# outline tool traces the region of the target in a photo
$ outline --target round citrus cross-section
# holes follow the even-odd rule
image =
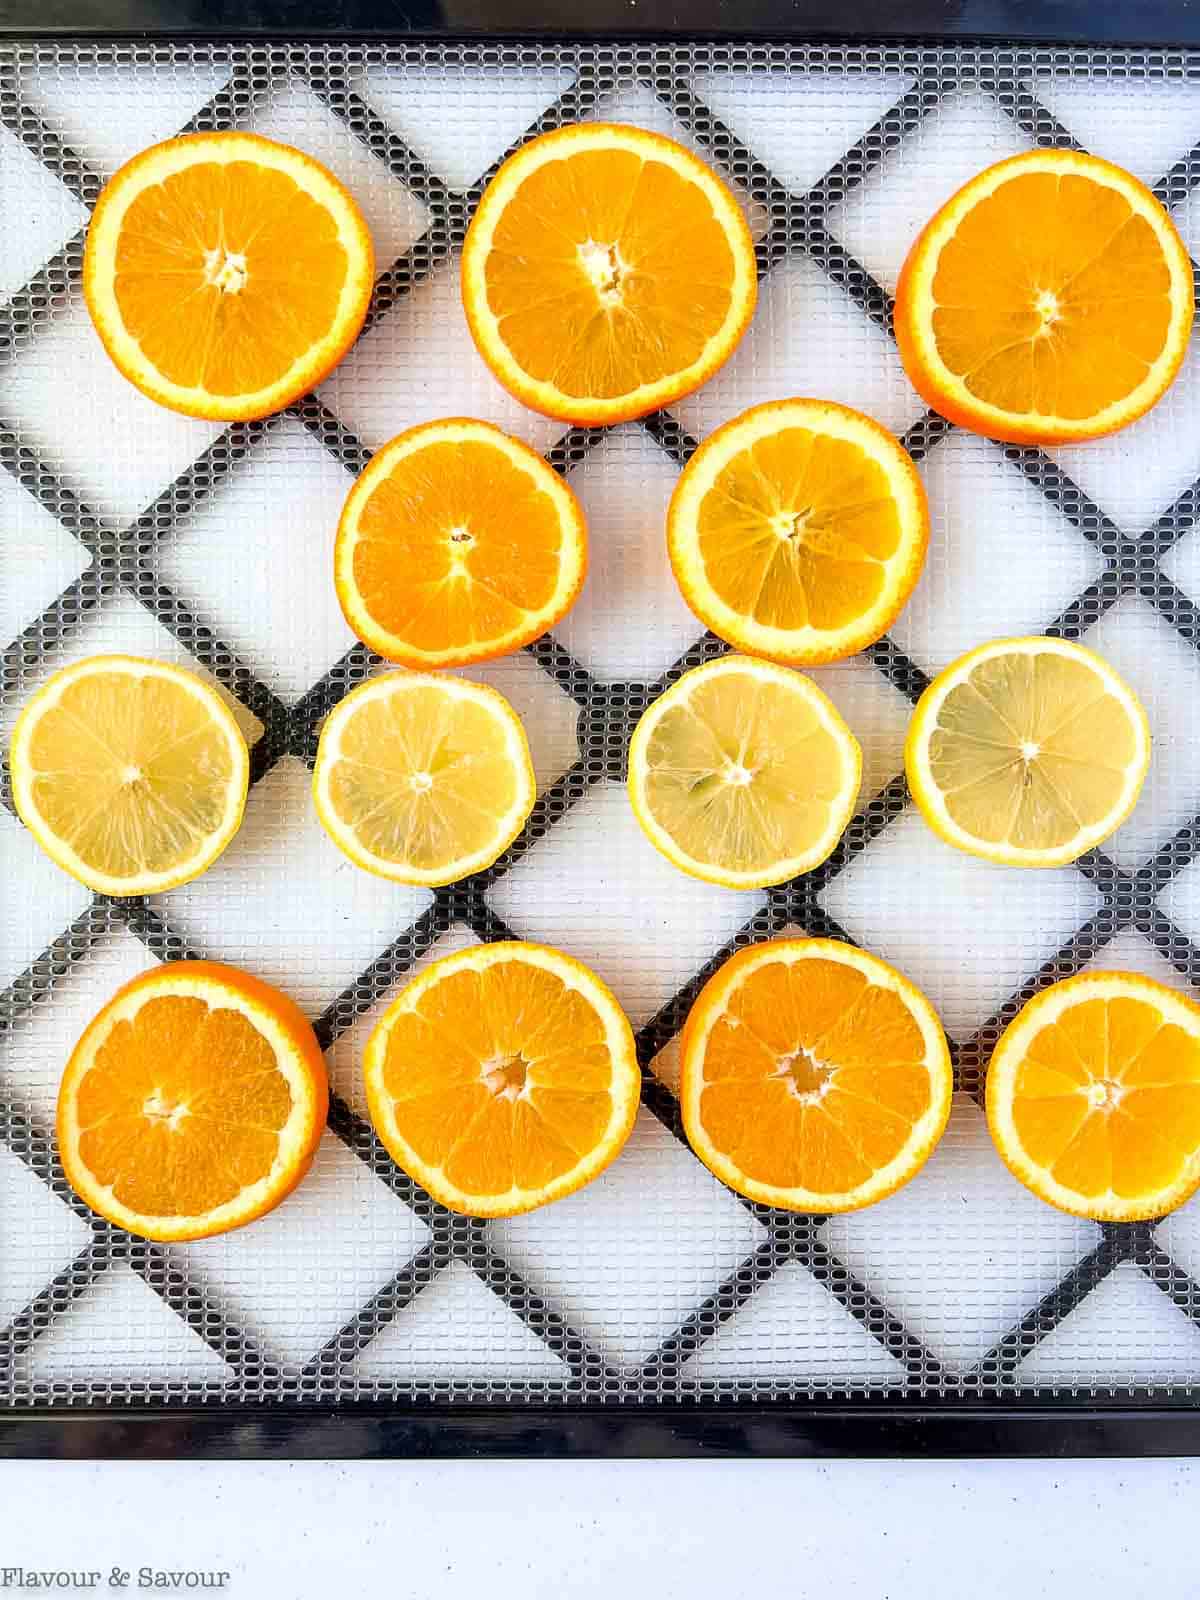
[[[1150,763],[1150,733],[1144,710],[1131,689],[1101,657],[1073,641],[1041,636],[997,641],[973,649],[946,668],[924,692],[913,715],[906,743],[906,769],[911,793],[926,820],[946,843],[1006,866],[1053,867],[1072,861],[1110,836],[1135,806]]]
[[[778,939],[739,951],[703,986],[682,1035],[680,1094],[685,1131],[695,1153],[721,1181],[753,1201],[794,1211],[826,1213],[857,1210],[891,1194],[916,1175],[942,1136],[952,1103],[952,1069],[944,1032],[930,1003],[905,977],[880,959],[834,939]]]
[[[117,655],[94,656],[60,670],[38,690],[20,714],[12,735],[10,753],[14,806],[50,858],[97,893],[118,896],[145,895],[166,891],[199,876],[218,858],[238,831],[249,782],[249,754],[238,724],[217,691],[194,674],[167,663]]]
[[[291,1193],[310,1167],[327,1118],[328,1088],[323,1056],[311,1026],[295,1004],[278,990],[243,972],[211,962],[170,963],[138,976],[118,991],[85,1030],[67,1064],[58,1097],[57,1134],[64,1173],[76,1193],[96,1212],[133,1234],[159,1241],[187,1241],[229,1231],[264,1215]]]
[[[863,414],[826,400],[790,399],[756,406],[718,429],[700,445],[680,476],[668,512],[668,547],[674,573],[687,603],[708,628],[739,649],[792,665],[811,665],[848,656],[879,639],[904,605],[920,575],[928,544],[929,518],[924,488],[910,456],[891,433]]]
[[[83,287],[88,310],[108,354],[124,376],[159,404],[191,416],[227,421],[256,419],[276,412],[318,384],[343,356],[363,325],[374,280],[374,252],[363,214],[349,193],[330,171],[300,151],[247,132],[223,131],[184,135],[144,151],[120,169],[101,192],[89,226],[83,262]]]
[[[555,949],[512,941],[475,946],[435,962],[397,996],[369,1038],[364,1063],[366,1091],[374,1128],[398,1164],[445,1207],[473,1216],[508,1216],[534,1209],[575,1192],[615,1160],[630,1134],[637,1113],[641,1078],[632,1030],[610,990],[590,969]]]
[[[523,403],[554,418],[585,424],[608,424],[643,416],[695,390],[728,359],[751,321],[757,287],[754,247],[745,217],[727,186],[694,153],[658,134],[626,125],[593,123],[561,128],[526,143],[503,164],[485,191],[466,236],[462,258],[462,293],[468,324],[479,351],[498,380]]]
[[[1042,1200],[1065,1211],[1100,1221],[1124,1222],[1156,1218],[1179,1206],[1200,1187],[1200,1005],[1192,998],[1135,973],[1098,971],[1055,983],[1029,1000],[1001,1036],[989,1066],[986,1090],[987,1121],[997,1150],[1014,1175]]]
[[[587,558],[586,526],[580,503],[560,475],[534,450],[489,424],[469,419],[449,419],[422,425],[395,438],[374,456],[347,496],[335,543],[335,586],[350,628],[380,655],[410,667],[432,669],[465,665],[518,649],[549,630],[575,602],[584,581]]]
[[[518,834],[534,805],[536,788],[527,741],[519,718],[504,697],[490,687],[456,678],[399,671],[378,676],[359,686],[335,707],[321,728],[312,786],[317,816],[336,845],[358,866],[395,881],[430,887],[453,882],[491,865]]]
[[[831,700],[804,674],[763,660],[729,655],[690,670],[648,707],[635,729],[629,748],[628,781],[632,809],[651,843],[678,868],[696,877],[733,889],[774,885],[814,868],[834,850],[853,812],[861,776],[861,749]]]
[[[1017,443],[1068,443],[1108,434],[1138,419],[1162,396],[1183,363],[1194,316],[1193,274],[1188,252],[1170,216],[1149,189],[1125,170],[1092,155],[1068,149],[1039,149],[1003,161],[974,177],[937,212],[912,247],[898,282],[893,326],[908,378],[924,399],[949,420],[996,438]]]

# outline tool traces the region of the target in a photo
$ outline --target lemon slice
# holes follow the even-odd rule
[[[94,656],[57,672],[30,700],[13,730],[10,755],[14,803],[23,821],[54,861],[97,893],[119,896],[152,894],[178,886],[205,871],[225,849],[240,825],[248,787],[249,761],[246,744],[234,718],[217,692],[194,674],[165,663],[118,655]]]
[[[516,837],[534,804],[536,789],[526,737],[518,717],[504,697],[491,688],[462,680],[407,671],[378,676],[357,688],[335,707],[322,728],[314,773],[314,798],[318,817],[335,844],[360,867],[395,881],[431,887],[456,881],[491,864]]]
[[[1111,835],[1136,804],[1150,761],[1150,734],[1144,710],[1131,689],[1099,656],[1075,643],[1047,636],[996,641],[979,647],[953,662],[925,691],[916,708],[905,747],[909,787],[927,822],[943,839],[961,849],[1001,864],[1050,867],[1070,862]]]
[[[756,406],[717,430],[696,450],[677,483],[668,514],[668,549],[674,573],[687,603],[708,627],[736,648],[792,665],[814,665],[851,655],[880,638],[908,599],[923,567],[930,529],[926,493],[911,458],[893,435],[864,414],[826,400],[792,399]]]
[[[730,655],[691,670],[648,708],[635,729],[629,751],[629,791],[634,812],[651,842],[676,866],[693,876],[731,888],[761,887],[782,882],[819,864],[833,851],[853,811],[861,774],[860,746],[827,696],[803,674],[760,660]]]

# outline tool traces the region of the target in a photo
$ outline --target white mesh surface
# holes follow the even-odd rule
[[[98,902],[48,863],[0,800],[0,1406],[202,1401],[661,1402],[688,1399],[923,1397],[930,1404],[1016,1395],[1192,1395],[1200,1383],[1200,1201],[1158,1225],[1101,1228],[1040,1206],[993,1154],[978,1101],[982,1067],[1015,1004],[1046,982],[1090,966],[1128,966],[1184,987],[1200,980],[1200,664],[1199,369],[1194,356],[1158,410],[1116,439],[1047,455],[975,439],[929,415],[904,376],[889,331],[889,295],[913,232],[952,189],[991,160],[1072,137],[1156,183],[1192,246],[1200,246],[1200,65],[1189,56],[918,48],[303,46],[0,46],[0,735],[51,670],[99,650],[124,650],[187,663],[221,686],[253,745],[253,784],[242,834],[208,876],[147,904]],[[796,393],[858,405],[906,436],[929,492],[934,527],[927,572],[888,641],[815,674],[864,744],[864,788],[844,845],[817,874],[767,893],[732,894],[681,876],[650,849],[629,811],[622,780],[629,728],[662,684],[718,650],[677,595],[663,549],[664,508],[693,443],[747,405]],[[328,576],[340,502],[371,451],[405,427],[447,413],[490,418],[544,451],[580,494],[591,528],[591,572],[582,600],[550,639],[472,674],[509,696],[527,724],[541,798],[528,829],[494,870],[434,895],[360,874],[326,840],[311,811],[309,771],[321,716],[379,663],[346,632]],[[717,164],[744,203],[760,249],[761,297],[753,328],[728,367],[671,413],[610,430],[565,429],[508,398],[475,355],[458,302],[458,250],[481,184],[510,147],[544,128],[583,118],[622,118],[674,135]],[[332,167],[362,201],[378,250],[378,286],[369,328],[319,393],[268,424],[222,428],[162,412],[119,379],[98,347],[78,291],[82,229],[103,177],[141,146],[184,127],[243,126],[299,145]],[[696,1162],[679,1135],[677,1033],[700,981],[736,945],[800,929],[853,938],[896,962],[930,993],[951,1034],[960,1084],[948,1135],[922,1175],[893,1199],[851,1218],[792,1217],[743,1204]],[[156,961],[191,954],[232,960],[283,986],[309,1011],[327,1050],[335,1105],[312,1175],[274,1215],[238,1234],[169,1250],[145,1245],[93,1219],[63,1185],[51,1134],[60,1068],[83,1026],[118,985]],[[505,936],[545,939],[592,963],[632,1017],[647,1073],[643,1107],[626,1153],[592,1187],[541,1213],[491,1224],[450,1217],[393,1167],[365,1123],[361,1050],[380,1012],[416,969],[471,942]],[[1151,715],[1156,757],[1141,805],[1104,852],[1056,873],[1005,872],[947,850],[924,829],[899,778],[907,717],[928,675],[983,638],[1049,628],[1088,641],[1134,682]]]

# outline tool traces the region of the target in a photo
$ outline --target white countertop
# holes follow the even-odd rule
[[[231,1572],[224,1593],[270,1600],[387,1596],[389,1600],[540,1600],[540,1596],[665,1600],[786,1594],[789,1600],[943,1600],[1032,1600],[1112,1595],[1170,1600],[1196,1593],[1191,1541],[1180,1536],[1200,1478],[1197,1463],[1164,1460],[1089,1462],[731,1462],[137,1463],[6,1463],[0,1466],[0,1567],[99,1569],[104,1593],[114,1566],[132,1574],[126,1593],[138,1593],[138,1567]]]

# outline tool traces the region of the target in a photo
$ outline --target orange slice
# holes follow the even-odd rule
[[[628,126],[596,123],[563,128],[532,140],[507,160],[487,187],[468,231],[462,257],[462,291],[468,323],[482,357],[505,388],[535,410],[568,421],[601,425],[636,418],[666,405],[700,386],[728,359],[749,324],[756,298],[755,255],[747,221],[727,186],[689,150],[658,134]]]
[[[726,887],[746,889],[777,884],[816,867],[834,850],[853,812],[861,776],[861,748],[832,702],[809,678],[788,668],[740,656],[727,656],[688,671],[644,712],[631,739],[628,762],[629,795],[635,815],[651,843],[683,872]]]
[[[790,1210],[827,1213],[856,1210],[892,1194],[917,1173],[939,1141],[949,1116],[953,1073],[943,1030],[930,1003],[908,980],[882,960],[834,939],[779,939],[743,950],[727,961],[702,989],[685,1024],[681,1050],[681,1104],[686,1134],[695,1152],[722,1182],[754,1201]]]
[[[575,603],[586,573],[586,526],[580,503],[561,477],[535,451],[487,423],[465,418],[428,423],[398,436],[378,452],[350,491],[338,528],[334,558],[336,590],[347,621],[360,638],[385,658],[413,667],[440,668],[473,663],[520,648],[548,630]]]
[[[199,876],[220,856],[240,827],[248,788],[249,758],[245,741],[230,710],[215,690],[196,675],[165,663],[118,655],[93,656],[57,672],[29,701],[13,730],[10,752],[14,805],[39,844],[57,864],[98,893],[121,896],[161,893]]]
[[[356,865],[396,881],[431,887],[456,881],[493,863],[523,827],[536,799],[535,780],[523,727],[509,703],[492,688],[455,678],[399,672],[370,679],[341,701],[322,725],[312,787],[318,818],[334,842]]]
[[[88,310],[109,355],[125,377],[162,406],[197,417],[229,421],[259,418],[279,410],[320,382],[344,355],[364,322],[373,282],[374,252],[363,216],[351,196],[330,172],[302,152],[245,132],[210,132],[179,137],[150,148],[122,167],[103,189],[91,218],[84,255],[83,286]]]
[[[242,971],[209,962],[177,962],[140,975],[117,992],[84,1031],[67,1064],[59,1093],[57,1129],[62,1166],[73,1189],[97,1213],[130,1232],[162,1242],[196,1239],[238,1228],[270,1211],[292,1191],[309,1169],[325,1124],[329,1094],[324,1061],[312,1028],[295,1004],[280,992]]]
[[[399,994],[369,1038],[364,1063],[366,1090],[374,1128],[398,1164],[446,1208],[474,1216],[505,1216],[533,1210],[578,1190],[611,1163],[623,1148],[636,1118],[641,1080],[631,1028],[612,993],[586,966],[558,951],[528,942],[500,942],[467,949],[434,963]]]
[[[677,483],[668,513],[668,546],[672,566],[683,595],[701,621],[736,648],[793,665],[810,665],[849,656],[879,638],[905,604],[920,574],[928,544],[929,518],[924,488],[910,456],[890,433],[865,415],[829,401],[792,399],[756,406],[715,431],[694,453]]]
[[[1095,972],[1055,983],[1029,1000],[1001,1036],[989,1066],[986,1091],[987,1121],[998,1152],[1015,1176],[1039,1198],[1064,1211],[1102,1221],[1121,1222],[1156,1218],[1180,1205],[1200,1187],[1200,1007],[1195,1000],[1147,978],[1127,972]]]
[[[905,261],[897,289],[894,323],[900,354],[910,379],[925,401],[950,420],[995,438],[1020,443],[1061,443],[1093,438],[1123,428],[1147,411],[1165,392],[1183,361],[1193,321],[1193,274],[1188,254],[1173,222],[1155,196],[1131,174],[1095,156],[1066,149],[1039,149],[991,166],[958,191],[927,224]]]

